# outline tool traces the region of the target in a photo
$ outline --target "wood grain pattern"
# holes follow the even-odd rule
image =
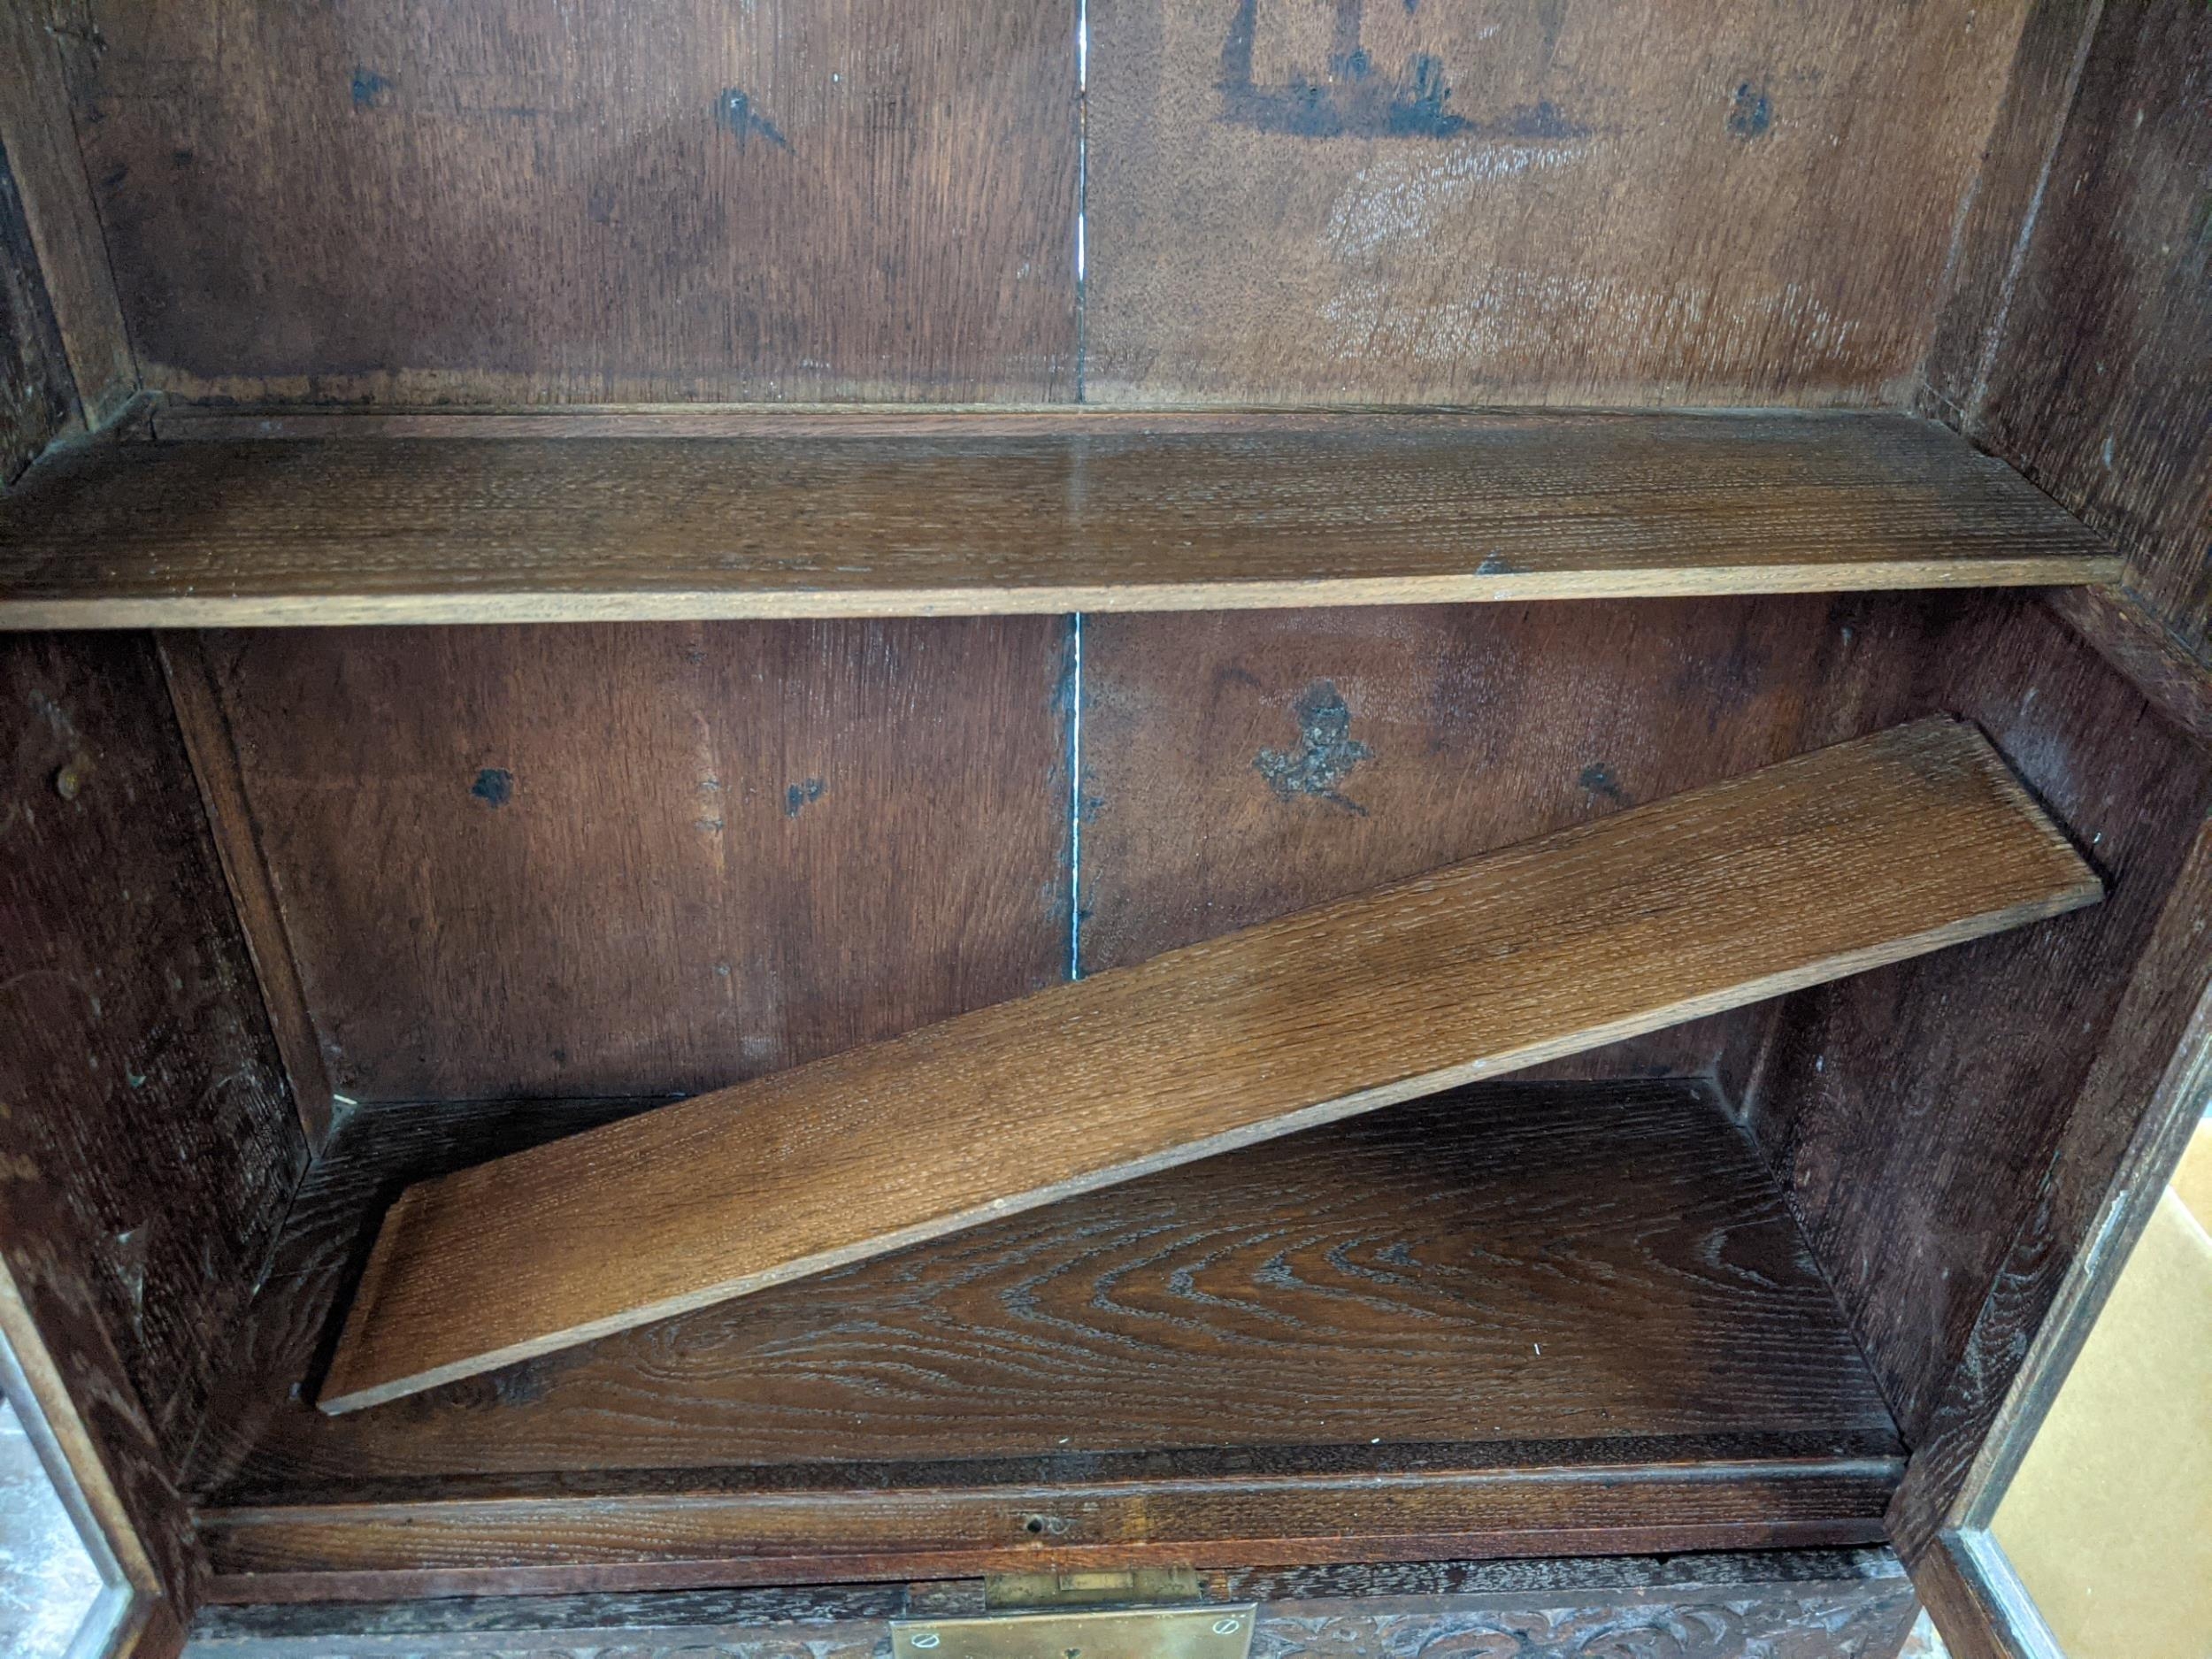
[[[2029,0],[2003,98],[1976,177],[1961,206],[1947,265],[1947,295],[1922,373],[1922,403],[1955,423],[1985,396],[1988,374],[2006,330],[2031,235],[2047,197],[2053,167],[2104,0]]]
[[[1762,1162],[1703,1084],[1503,1084],[1418,1102],[1150,1177],[419,1396],[403,1406],[330,1418],[306,1402],[385,1203],[410,1182],[603,1118],[604,1106],[365,1109],[304,1183],[260,1301],[239,1334],[231,1386],[193,1479],[217,1506],[299,1502],[365,1490],[450,1490],[452,1477],[558,1472],[572,1490],[591,1474],[852,1463],[921,1466],[955,1459],[1080,1459],[1271,1446],[1286,1471],[1341,1461],[1311,1448],[1738,1437],[1739,1455],[1820,1433],[1887,1444],[1889,1418]]]
[[[165,1456],[180,1460],[289,1196],[307,1160],[150,643],[142,637],[0,637],[0,706],[12,711],[0,769],[0,1179],[40,1188],[67,1218],[86,1256],[70,1265],[93,1296]]]
[[[355,1409],[1102,1185],[1502,1070],[1556,1056],[2093,902],[2098,883],[1970,731],[1936,720],[1788,763],[1750,777],[952,1022],[409,1190],[388,1216],[320,1400],[326,1409]]]
[[[2105,6],[1980,400],[1961,412],[1964,428],[2116,543],[2131,556],[2131,582],[2200,657],[2212,650],[2212,564],[2206,559],[2212,517],[2212,235],[2208,235],[2203,180],[2212,165],[2212,124],[2202,119],[2206,88],[2212,84],[2212,15],[2188,0]]]
[[[2212,913],[2212,828],[2200,830],[2069,1116],[2035,1203],[2012,1240],[1890,1513],[1891,1532],[1908,1559],[1918,1563],[1946,1526],[1985,1527],[2154,1208],[2212,1096],[2212,948],[2204,918]]]
[[[380,1603],[211,1605],[196,1618],[193,1634],[206,1659],[329,1659],[330,1649],[358,1644],[364,1655],[391,1651],[488,1652],[513,1641],[559,1642],[565,1651],[624,1636],[629,1642],[724,1643],[797,1637],[839,1655],[849,1640],[873,1645],[889,1617],[973,1616],[987,1608],[986,1580],[971,1578],[920,1582],[536,1597],[465,1598]],[[1714,1596],[1749,1599],[1800,1593],[1890,1596],[1908,1586],[1904,1569],[1891,1551],[1875,1548],[1691,1555],[1340,1564],[1316,1568],[1223,1570],[1197,1576],[1200,1595],[1208,1601],[1263,1602],[1262,1617],[1329,1609],[1362,1619],[1390,1618],[1382,1632],[1443,1612],[1439,1598],[1486,1598],[1485,1604],[1650,1606]]]
[[[1012,0],[959,0],[923,12],[896,0],[668,0],[549,11],[527,0],[479,0],[427,10],[400,0],[319,9],[89,0],[87,29],[70,42],[85,153],[148,386],[194,396],[417,403],[787,397],[1069,398],[1074,391],[1078,90],[1072,13]]]
[[[1962,603],[1943,626],[1889,641],[1870,687],[1840,680],[1820,697],[1810,717],[1818,726],[1940,706],[1977,723],[2085,848],[2110,887],[2097,912],[1802,995],[1786,1002],[1767,1073],[1755,1092],[1752,1121],[1875,1365],[1908,1444],[1923,1445],[2021,1227],[2042,1213],[2055,1153],[2212,802],[2212,760],[2045,605]],[[2104,1173],[2079,1172],[2086,1191],[2102,1192]],[[2051,1235],[2030,1225],[2031,1251],[2047,1248]]]
[[[52,1438],[126,1586],[141,1604],[173,1593],[188,1605],[198,1589],[199,1565],[190,1515],[105,1319],[104,1287],[87,1267],[97,1258],[54,1194],[12,1173],[0,1181],[0,1338],[7,1344],[0,1365],[20,1378],[42,1424]]]
[[[224,1599],[287,1599],[858,1578],[1087,1559],[1346,1560],[1432,1553],[1452,1537],[1499,1554],[1786,1540],[1865,1539],[1899,1465],[1886,1418],[1747,1146],[1693,1085],[1493,1086],[1468,1094],[1455,1120],[1433,1101],[1255,1149],[1227,1190],[1190,1166],[838,1275],[605,1342],[592,1350],[340,1420],[285,1400],[373,1218],[376,1174],[469,1156],[517,1131],[511,1113],[372,1110],[349,1123],[303,1199],[273,1294],[257,1309],[239,1366],[282,1418],[202,1511]],[[1434,1427],[1491,1423],[1494,1434],[1563,1427],[1595,1439],[1371,1448],[1371,1429],[1416,1428],[1432,1409]],[[1339,1444],[1217,1448],[1240,1430],[1282,1437],[1286,1425],[1341,1438]],[[745,1451],[785,1458],[857,1454],[873,1462],[728,1467],[718,1460]],[[1327,1394],[1330,1416],[1266,1409],[1301,1380]],[[1352,1363],[1386,1370],[1394,1386],[1330,1385]],[[1727,1432],[1654,1438],[1639,1429],[1687,1423]],[[947,1463],[948,1454],[1041,1450],[1048,1455]],[[1424,1377],[1430,1401],[1394,1401],[1392,1387]],[[1521,1357],[1519,1318],[1553,1330]],[[1440,1156],[1440,1169],[1411,1197],[1405,1175]],[[1459,1360],[1407,1371],[1405,1352]],[[1577,1359],[1551,1370],[1555,1340]]]
[[[1861,0],[1802,12],[1746,0],[1686,11],[1651,0],[1576,0],[1537,8],[1504,0],[1414,9],[1370,0],[1092,0],[1088,91],[1087,388],[1102,399],[1762,403],[1900,402],[1929,341],[1962,203],[1973,186],[2028,5],[1899,10]]]
[[[1226,1600],[1223,1586],[1247,1586],[1263,1595],[1252,1641],[1264,1659],[1419,1659],[1422,1655],[1582,1652],[1647,1659],[1885,1659],[1915,1613],[1909,1582],[1888,1551],[1868,1549],[1525,1562],[1441,1563],[1206,1574],[1207,1600]],[[499,1659],[777,1659],[802,1650],[819,1659],[872,1659],[891,1617],[944,1616],[981,1609],[982,1585],[973,1580],[896,1585],[536,1598],[481,1598],[370,1606],[209,1608],[195,1624],[195,1659],[393,1659],[468,1655]]]
[[[83,29],[83,16],[74,0],[20,0],[0,9],[0,149],[9,156],[63,349],[70,387],[71,419],[102,427],[121,412],[140,387],[138,372],[119,302],[92,188],[76,139],[60,42]]]
[[[1922,606],[1910,600],[1852,596],[1407,607],[1085,618],[1083,630],[1081,963],[1093,973],[1731,777],[1882,724],[1832,729],[1805,718],[1819,686],[1857,683],[1909,657],[1927,631]],[[1551,1064],[1549,1075],[1717,1075],[1731,1100],[1743,1101],[1778,1005],[1770,1002]],[[1925,711],[1897,705],[1888,719]]]
[[[55,437],[76,418],[75,391],[6,150],[0,145],[0,491],[4,491]]]
[[[329,1133],[334,1109],[333,1092],[302,987],[289,936],[284,926],[244,787],[239,755],[201,638],[193,634],[173,633],[156,636],[156,647],[185,749],[190,761],[290,1092],[311,1154],[320,1149]]]
[[[1117,420],[1002,437],[987,414],[898,436],[839,436],[833,426],[803,438],[130,444],[59,454],[28,475],[0,511],[0,624],[27,627],[673,618],[1092,611],[2099,581],[2117,572],[2105,548],[2015,476],[1936,426],[1901,416],[1399,415],[1232,422],[1220,431],[1149,433]]]
[[[971,621],[262,632],[205,641],[258,841],[332,1086],[359,1102],[682,1094],[718,1088],[1057,983],[1065,976],[1068,897],[1064,621],[1042,618]]]
[[[1895,1460],[1822,1457],[1747,1463],[1701,1460],[1676,1470],[1633,1460],[1625,1463],[1431,1471],[1395,1479],[1368,1473],[1292,1483],[1237,1476],[1094,1485],[1064,1475],[1043,1486],[656,1494],[621,1499],[548,1497],[417,1505],[363,1503],[208,1512],[200,1524],[216,1572],[212,1597],[270,1601],[681,1587],[1179,1563],[1205,1566],[1432,1558],[1439,1553],[1499,1555],[1800,1547],[1878,1541],[1881,1498],[1896,1479]]]

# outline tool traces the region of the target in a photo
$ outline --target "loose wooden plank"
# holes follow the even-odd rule
[[[78,0],[86,25],[69,37],[79,132],[148,387],[193,396],[426,403],[787,398],[1066,399],[1074,396],[1079,89],[1073,14],[1025,0],[950,0],[925,9],[897,0],[644,0],[613,7],[547,8],[533,0],[464,0],[428,27],[412,4],[372,0],[331,13],[206,1]]]
[[[2099,883],[1970,729],[1933,720],[1801,758],[1738,780],[959,1019],[410,1189],[388,1217],[321,1397],[326,1410],[356,1409],[1167,1166],[1905,957],[2095,902]]]
[[[2021,30],[2027,1],[1904,12],[1878,0],[1839,0],[1808,13],[1735,0],[1686,10],[1662,0],[1471,0],[1450,5],[1342,0],[1091,0],[1087,112],[1087,396],[1107,399],[1763,404],[1901,402],[1926,347],[1962,204],[1971,196]]]
[[[192,1482],[217,1507],[323,1502],[371,1484],[433,1500],[477,1476],[598,1475],[846,1463],[915,1471],[949,1459],[1141,1458],[1230,1446],[1262,1449],[1284,1479],[1340,1464],[1344,1446],[1518,1442],[1730,1443],[1736,1456],[1804,1450],[1807,1436],[1844,1437],[1874,1452],[1892,1442],[1888,1413],[1763,1164],[1707,1083],[1678,1081],[1479,1085],[1171,1170],[551,1357],[429,1391],[403,1409],[325,1417],[304,1398],[386,1203],[409,1183],[605,1119],[598,1105],[369,1107],[351,1118],[303,1188],[264,1293],[234,1344],[238,1363]]]
[[[1425,1560],[1458,1554],[1500,1557],[1600,1552],[1752,1549],[1879,1542],[1879,1525],[1866,1508],[1894,1479],[1895,1459],[1825,1457],[1672,1468],[1632,1461],[1434,1470],[1396,1479],[1365,1471],[1291,1486],[1262,1475],[1090,1483],[1073,1474],[1048,1486],[796,1493],[768,1487],[737,1495],[702,1490],[616,1503],[585,1497],[509,1498],[425,1507],[369,1503],[211,1512],[202,1518],[215,1573],[210,1599],[270,1601],[678,1588],[1179,1564],[1202,1569]]]
[[[127,444],[58,454],[28,474],[0,515],[0,624],[21,627],[1037,612],[2100,581],[2117,572],[2110,553],[2016,476],[1937,426],[1901,416],[1437,415],[1232,419],[1217,430],[1148,432],[1115,419],[1002,436],[987,414],[947,426],[933,416],[907,436],[841,436],[820,421],[806,438]]]
[[[274,630],[205,635],[204,648],[250,814],[250,852],[263,858],[317,1042],[336,1090],[363,1102],[630,1094],[660,1100],[718,1088],[1044,987],[1066,978],[1069,888],[1065,619],[1010,618],[448,629]]]

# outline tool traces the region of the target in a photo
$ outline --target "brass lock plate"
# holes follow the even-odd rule
[[[979,1617],[891,1620],[894,1659],[1248,1659],[1256,1613],[1256,1603],[1101,1609],[994,1612]]]

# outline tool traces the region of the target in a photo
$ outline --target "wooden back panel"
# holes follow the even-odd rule
[[[1402,5],[1375,0],[962,0],[921,7],[889,0],[674,0],[549,11],[521,0],[368,0],[315,8],[87,0],[85,27],[63,30],[86,161],[148,386],[251,400],[501,403],[806,398],[1808,403],[1901,402],[1931,336],[1953,246],[2030,6],[2018,0],[1964,10],[1840,0],[1810,19],[1753,0],[1690,9],[1645,0]]]

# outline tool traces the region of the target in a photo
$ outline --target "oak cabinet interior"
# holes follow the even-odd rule
[[[0,1324],[138,1598],[129,1645],[342,1640],[342,1603],[464,1651],[462,1598],[635,1596],[638,1627],[717,1629],[804,1586],[833,1623],[989,1572],[1179,1567],[1256,1599],[1690,1592],[1660,1558],[1702,1551],[1704,1584],[1848,1585],[1894,1613],[1897,1557],[1965,1652],[1994,1637],[1973,1541],[2206,1089],[2212,739],[2202,552],[2212,317],[2199,232],[2212,25],[2201,5],[1837,6],[1816,20],[1601,0],[1550,8],[1094,0],[1076,16],[1005,0],[780,0],[563,10],[474,0],[434,30],[381,0],[329,9],[28,0],[0,25],[0,704],[12,711],[0,825]],[[1544,924],[1409,945],[1441,870],[1492,871],[1479,916]],[[388,1295],[428,1325],[354,1366],[347,1319]],[[1862,789],[1843,761],[1903,743],[1918,793]],[[1590,895],[1662,823],[1671,864]],[[584,1263],[617,1289],[530,1323]],[[1283,987],[1262,1029],[1224,1012],[1250,986]]]

